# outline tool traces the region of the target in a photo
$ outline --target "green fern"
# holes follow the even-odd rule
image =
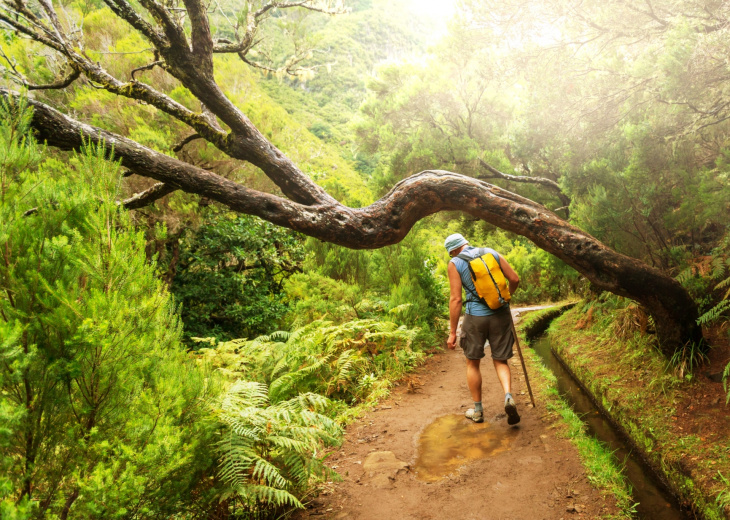
[[[730,308],[730,233],[714,251],[710,264],[710,268],[707,277],[710,281],[717,282],[714,286],[713,290],[718,292],[726,290],[719,300],[715,299],[713,306],[699,317],[697,323],[703,326],[707,326],[721,319],[728,319],[726,311]],[[686,273],[694,268],[690,267],[681,273],[677,278],[681,283],[685,278]]]
[[[728,291],[724,294],[723,299],[728,299],[730,296],[730,276],[729,276],[720,282],[715,286],[715,290],[721,290],[727,288],[728,288]],[[728,259],[727,264],[729,271],[730,269],[730,259]]]
[[[730,299],[723,299],[719,303],[703,314],[698,318],[697,322],[699,325],[706,326],[711,324],[719,319],[723,314],[726,310],[730,309]]]
[[[290,332],[277,332],[251,340],[236,340],[217,344],[214,348],[201,348],[197,353],[201,361],[218,370],[230,383],[229,389],[215,405],[216,414],[224,428],[218,447],[220,457],[219,476],[226,486],[218,499],[227,501],[232,512],[249,517],[266,517],[302,506],[302,497],[311,487],[312,479],[335,475],[323,464],[322,447],[339,441],[342,433],[338,425],[331,417],[333,400],[349,404],[364,400],[387,387],[387,381],[422,359],[423,354],[410,348],[419,330],[375,320],[356,320],[341,324],[319,320]]]
[[[360,384],[366,374],[377,374],[389,378],[400,376],[406,369],[416,364],[423,358],[423,354],[410,348],[418,331],[392,323],[368,319],[336,324],[321,319],[288,333],[278,332],[249,341],[237,340],[218,344],[215,349],[201,349],[198,355],[233,380],[238,378],[258,381],[268,386],[270,400],[274,403],[292,398],[300,393],[313,392],[323,394],[330,398],[352,403],[366,399],[373,386]]]
[[[680,272],[675,278],[679,283],[684,284],[691,279],[696,275],[696,269],[694,266],[690,266]]]
[[[338,443],[341,437],[341,430],[335,422],[322,414],[330,405],[329,400],[320,395],[308,393],[274,404],[269,402],[269,390],[265,384],[247,381],[236,381],[218,403],[216,415],[225,427],[222,440],[217,444],[220,455],[220,477],[227,486],[220,498],[229,500],[234,508],[242,512],[254,513],[284,507],[303,507],[299,497],[309,488],[311,478],[331,476],[331,472],[323,463],[317,452],[324,446]]]

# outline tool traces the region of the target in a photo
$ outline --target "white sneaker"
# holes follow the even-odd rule
[[[466,417],[476,423],[482,423],[484,420],[482,411],[478,412],[475,409],[471,408],[473,409],[468,409],[465,414]]]

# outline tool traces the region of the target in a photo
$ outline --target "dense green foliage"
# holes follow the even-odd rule
[[[204,375],[179,347],[180,323],[168,294],[145,256],[143,235],[131,227],[128,214],[115,206],[120,177],[119,165],[104,160],[94,148],[71,158],[68,164],[52,159],[43,160],[38,146],[27,137],[28,111],[3,108],[0,129],[2,191],[0,195],[0,243],[3,253],[0,275],[3,296],[0,300],[0,411],[2,495],[18,502],[20,510],[32,503],[33,515],[65,518],[73,507],[73,518],[127,517],[150,518],[183,510],[200,472],[213,462],[203,448],[213,433],[203,402],[211,389]]]
[[[268,387],[269,398],[274,403],[292,399],[303,393],[319,393],[332,400],[333,411],[342,421],[353,416],[352,406],[371,403],[384,395],[392,382],[422,361],[425,356],[418,338],[418,330],[380,319],[361,319],[335,323],[319,319],[290,332],[281,331],[251,340],[238,340],[213,344],[214,348],[201,349],[200,354],[203,360],[219,370],[230,379],[254,380]]]
[[[179,258],[171,289],[177,300],[182,305],[181,316],[185,325],[185,337],[215,337],[223,340],[260,335],[277,328],[288,309],[283,288],[284,283],[292,273],[300,271],[304,257],[303,240],[296,235],[254,217],[232,214],[211,209],[204,213],[203,221],[197,230],[186,230],[177,245]]]
[[[29,113],[22,106],[2,107],[0,126],[0,240],[4,258],[0,268],[0,502],[1,518],[208,518],[213,515],[238,516],[267,514],[283,506],[298,506],[317,476],[331,477],[318,454],[323,444],[337,442],[341,430],[332,417],[330,400],[314,393],[294,392],[285,400],[267,396],[268,387],[254,381],[260,368],[229,378],[187,355],[182,344],[182,326],[171,297],[145,253],[144,233],[132,227],[129,213],[116,205],[121,177],[119,165],[106,159],[98,148],[90,148],[64,162],[48,157],[28,134]],[[277,232],[266,225],[257,239],[272,245]]]
[[[432,330],[438,328],[437,319],[443,317],[445,310],[445,280],[436,273],[437,257],[423,240],[427,235],[428,231],[420,227],[398,244],[373,251],[352,251],[311,240],[308,247],[313,254],[304,266],[308,274],[317,271],[317,275],[307,274],[293,278],[288,290],[301,299],[295,310],[317,317],[320,312],[328,312],[325,305],[331,298],[313,298],[317,291],[326,292],[319,287],[326,282],[321,276],[334,280],[337,285],[350,292],[352,297],[342,297],[342,304],[351,301],[348,312],[351,316],[359,318],[386,314],[399,323],[411,326],[418,326]],[[321,307],[319,312],[309,306]]]

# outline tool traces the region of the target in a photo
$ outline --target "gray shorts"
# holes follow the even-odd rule
[[[466,314],[463,319],[461,333],[461,345],[466,358],[475,360],[485,357],[484,347],[487,340],[490,346],[492,358],[498,360],[509,360],[513,355],[514,337],[512,331],[512,321],[509,309],[504,309],[495,314],[488,316],[474,316]]]

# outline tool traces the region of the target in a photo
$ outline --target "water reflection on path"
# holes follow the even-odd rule
[[[454,472],[469,462],[489,457],[508,449],[515,436],[520,432],[516,428],[499,428],[487,422],[479,424],[475,424],[461,415],[446,415],[439,418],[425,428],[418,442],[418,455],[415,467],[416,478],[423,481],[432,482],[440,479]]]

